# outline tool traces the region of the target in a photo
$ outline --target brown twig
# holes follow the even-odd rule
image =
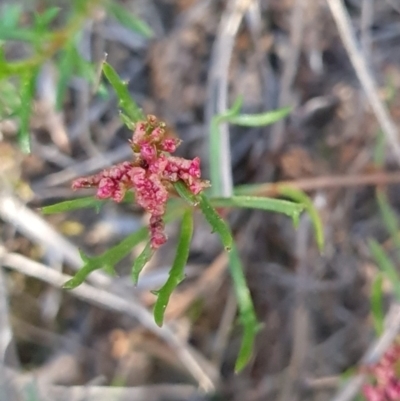
[[[289,181],[283,181],[275,183],[257,184],[253,184],[248,186],[238,187],[236,194],[254,194],[268,196],[275,196],[279,191],[279,187],[288,186],[305,191],[311,191],[319,189],[348,188],[367,186],[374,186],[395,184],[400,182],[400,172],[378,172],[380,173],[362,174],[343,176],[344,175],[337,176],[333,175]]]

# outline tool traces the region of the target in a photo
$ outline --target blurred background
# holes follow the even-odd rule
[[[360,359],[371,350],[378,335],[386,332],[392,341],[400,327],[399,312],[389,315],[389,329],[379,331],[384,315],[396,306],[391,289],[399,283],[378,273],[385,260],[396,263],[398,239],[396,221],[400,205],[400,146],[397,126],[400,119],[400,3],[396,0],[86,0],[65,1],[33,0],[0,3],[0,312],[0,401],[117,400],[131,401],[224,400],[242,401],[275,400],[330,400],[357,371]],[[259,211],[232,211],[229,219],[239,247],[258,318],[262,323],[251,363],[238,375],[233,370],[242,334],[222,245],[200,216],[196,216],[194,236],[184,282],[176,290],[166,311],[167,326],[155,328],[150,311],[156,297],[149,291],[159,288],[166,280],[176,247],[177,225],[168,225],[169,242],[153,258],[136,288],[130,282],[131,263],[142,249],[136,248],[117,265],[118,277],[94,273],[78,292],[63,292],[64,274],[72,274],[82,265],[79,249],[92,256],[99,255],[140,227],[147,219],[136,205],[108,203],[98,211],[89,208],[45,217],[39,208],[76,197],[70,187],[71,181],[132,157],[128,143],[131,133],[121,122],[115,94],[99,74],[105,54],[146,114],[154,114],[167,122],[171,134],[184,140],[177,153],[185,157],[201,156],[204,175],[209,176],[208,136],[211,117],[229,108],[239,95],[243,96],[242,113],[256,113],[292,106],[289,116],[276,124],[259,128],[229,127],[233,185],[260,183],[259,193],[274,196],[274,183],[286,182],[307,192],[322,217],[326,239],[324,253],[319,254],[308,218],[303,218],[297,231],[285,216]],[[31,154],[23,154],[17,141],[20,130],[30,132]],[[380,262],[371,256],[370,238],[381,244],[387,259]],[[32,63],[18,71],[17,61]],[[390,208],[386,224],[381,211]]]

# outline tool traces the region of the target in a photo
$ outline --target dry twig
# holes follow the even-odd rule
[[[195,357],[194,352],[188,345],[179,340],[175,334],[166,326],[160,328],[156,325],[152,316],[147,310],[137,303],[125,299],[101,289],[96,288],[88,284],[84,283],[69,293],[90,303],[111,311],[125,314],[139,320],[142,325],[165,341],[175,352],[178,358],[198,382],[201,388],[208,392],[213,391],[218,380],[218,375],[211,365],[198,355]],[[31,260],[21,255],[13,253],[7,253],[5,249],[0,247],[0,256],[4,265],[23,274],[40,280],[58,288],[61,288],[65,282],[71,278],[37,262]]]
[[[400,147],[397,129],[386,107],[379,96],[377,87],[371,72],[368,67],[367,63],[359,47],[352,27],[350,18],[343,4],[342,0],[326,0],[331,11],[333,17],[338,28],[339,33],[358,78],[366,94],[368,100],[385,135],[392,151],[400,166]]]

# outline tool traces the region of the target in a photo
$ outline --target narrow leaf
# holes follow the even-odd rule
[[[114,265],[126,256],[128,255],[131,249],[146,239],[148,231],[145,226],[134,233],[125,238],[125,239],[115,246],[109,249],[101,255],[88,259],[83,267],[76,273],[74,277],[66,282],[63,287],[66,289],[72,289],[83,283],[90,273],[106,266]]]
[[[147,23],[141,19],[133,15],[127,10],[114,1],[108,3],[107,10],[124,26],[131,30],[140,34],[145,37],[149,38],[153,36],[153,32]]]
[[[383,306],[383,277],[381,273],[376,276],[376,277],[372,284],[371,293],[371,310],[375,331],[377,336],[379,336],[383,333],[384,327],[384,320],[385,316]]]
[[[197,206],[199,203],[198,197],[197,197],[188,189],[186,185],[183,181],[180,180],[173,185],[175,189],[182,199],[192,206]]]
[[[254,345],[254,341],[257,333],[261,327],[257,320],[250,292],[246,282],[242,265],[238,251],[234,243],[231,250],[229,253],[229,268],[232,279],[238,305],[240,322],[243,328],[242,342],[235,366],[235,371],[240,372],[247,364],[251,358]]]
[[[199,201],[199,206],[205,217],[208,222],[216,233],[218,233],[224,246],[227,251],[231,250],[233,242],[233,239],[229,228],[227,224],[219,215],[210,202],[205,194],[201,193],[198,197]]]
[[[30,139],[29,132],[30,120],[32,109],[32,105],[34,96],[36,79],[37,73],[37,68],[32,70],[28,71],[21,77],[21,105],[19,110],[18,115],[20,119],[20,129],[18,135],[18,139],[19,145],[21,149],[24,153],[30,153]]]
[[[375,240],[371,239],[368,242],[370,250],[379,267],[391,283],[393,287],[393,292],[397,301],[400,301],[400,279],[396,268],[383,249]]]
[[[138,106],[133,100],[130,95],[126,83],[122,82],[120,78],[114,69],[107,62],[103,62],[103,71],[107,79],[113,87],[116,93],[119,100],[119,106],[124,110],[126,115],[132,120],[130,121],[136,122],[144,119],[144,115]]]
[[[22,11],[22,5],[18,4],[3,4],[1,8],[1,13],[0,26],[4,27],[9,29],[17,27],[18,24],[21,17]]]
[[[54,6],[46,9],[43,13],[39,13],[35,14],[35,20],[34,24],[35,28],[35,31],[42,31],[42,32],[47,29],[48,25],[53,21],[60,12],[61,8],[59,7]]]
[[[154,251],[152,250],[150,242],[148,242],[143,250],[140,254],[135,260],[133,265],[131,277],[134,284],[135,285],[137,285],[139,276],[144,267],[149,260],[150,260],[154,253]]]
[[[243,114],[232,116],[228,118],[228,123],[248,127],[257,127],[269,125],[274,123],[286,117],[290,113],[291,107],[281,108],[281,109],[258,114]]]
[[[311,219],[314,228],[314,232],[319,250],[323,253],[324,245],[324,232],[322,222],[318,212],[311,200],[304,192],[298,189],[293,188],[286,186],[280,185],[278,188],[278,193],[290,199],[303,205],[305,209],[308,213]]]
[[[77,51],[72,40],[70,40],[65,46],[63,51],[61,52],[60,57],[58,64],[58,72],[59,78],[57,84],[56,109],[61,111],[63,104],[64,100],[67,90],[69,82],[74,72],[75,68],[75,62],[77,55]]]
[[[181,230],[174,261],[169,273],[169,276],[166,282],[157,293],[157,299],[153,310],[155,322],[159,326],[163,325],[165,311],[172,293],[180,282],[184,279],[184,269],[186,265],[189,254],[190,247],[193,231],[193,220],[192,211],[187,210],[183,216],[181,226]]]
[[[117,245],[109,249],[102,254],[92,258],[90,258],[85,262],[83,267],[75,274],[75,276],[64,284],[64,288],[68,289],[72,289],[80,285],[87,277],[90,273],[98,269],[107,267],[109,271],[122,259],[130,253],[131,249],[148,238],[148,227],[143,227],[127,237]],[[165,217],[165,224],[175,219],[183,213],[186,209],[176,203],[170,202]]]
[[[92,196],[91,197],[87,197],[71,200],[65,201],[52,205],[46,206],[40,209],[43,214],[50,214],[61,213],[84,208],[94,208],[98,209],[102,205],[103,205],[105,201],[100,200]]]
[[[237,207],[257,209],[285,214],[286,215],[297,221],[302,211],[306,207],[302,204],[289,201],[265,197],[247,196],[234,196],[230,198],[212,198],[210,201],[214,207]]]
[[[381,190],[377,190],[376,193],[378,203],[380,210],[385,226],[389,233],[397,248],[400,252],[400,237],[398,219],[397,215],[391,207],[387,197],[385,193]]]

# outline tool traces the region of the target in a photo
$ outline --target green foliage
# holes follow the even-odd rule
[[[375,240],[371,239],[367,242],[369,243],[369,248],[373,256],[382,272],[388,279],[391,283],[393,287],[393,292],[397,300],[400,301],[400,279],[396,268],[382,247]]]
[[[255,127],[266,126],[274,123],[286,117],[290,113],[291,109],[290,107],[286,107],[278,110],[266,112],[258,114],[247,114],[233,115],[226,120],[231,124],[247,127]]]
[[[243,328],[243,335],[240,350],[235,365],[235,372],[239,372],[246,366],[250,359],[253,351],[255,338],[257,333],[261,327],[257,320],[250,292],[247,285],[241,260],[235,244],[234,243],[229,254],[229,267],[237,300],[239,311],[239,320]]]
[[[19,145],[21,149],[24,153],[30,153],[30,143],[29,134],[30,120],[32,109],[32,105],[35,89],[35,83],[38,70],[34,69],[26,72],[21,76],[20,92],[21,96],[21,103],[18,111],[18,115],[20,120],[20,127],[18,135],[18,139]]]
[[[127,237],[121,242],[115,246],[109,249],[102,254],[91,258],[81,254],[84,265],[74,276],[74,277],[66,282],[63,287],[66,289],[71,289],[75,288],[84,282],[90,273],[96,270],[103,268],[109,271],[113,269],[116,264],[130,253],[131,249],[146,239],[148,234],[147,229],[144,227]]]
[[[383,333],[384,325],[384,320],[385,314],[384,316],[383,299],[383,274],[378,274],[372,284],[371,293],[371,309],[374,327],[375,328],[375,332],[379,337]]]
[[[196,208],[200,209],[214,232],[218,234],[229,256],[229,269],[238,305],[240,323],[243,329],[242,341],[235,367],[237,372],[243,369],[251,358],[255,337],[260,327],[257,320],[250,292],[247,285],[242,264],[229,226],[214,207],[228,208],[241,207],[265,210],[282,213],[292,218],[296,226],[303,209],[310,213],[314,225],[319,246],[323,247],[323,230],[318,214],[308,197],[300,191],[289,188],[281,188],[281,194],[295,202],[254,196],[234,196],[230,198],[210,198],[203,192],[198,195],[193,195],[183,182],[177,182],[174,186],[179,197],[189,205],[182,208],[182,201],[169,202],[165,220],[165,224],[182,216],[181,231],[176,251],[176,255],[166,283],[156,292],[157,298],[154,308],[155,322],[161,326],[164,320],[164,314],[171,295],[177,286],[184,278],[184,269],[188,259],[193,229],[193,214]],[[74,288],[83,282],[92,271],[103,267],[112,271],[115,264],[128,254],[132,248],[142,242],[147,241],[144,250],[135,260],[132,270],[132,280],[137,283],[140,273],[153,254],[148,239],[147,227],[130,235],[117,245],[100,255],[92,258],[82,254],[84,265],[71,280],[65,284],[65,288]],[[137,121],[144,119],[142,111],[130,97],[126,84],[122,82],[116,72],[108,63],[103,62],[103,73],[114,89],[119,99],[119,105],[123,111],[121,118],[131,129]],[[242,100],[238,99],[228,112],[213,119],[211,130],[217,133],[219,124],[224,120],[247,126],[255,126],[272,123],[288,113],[288,109],[257,115],[239,115]],[[101,201],[83,198],[78,200],[70,201],[44,208],[44,213],[51,213],[72,210],[83,207],[99,207]],[[211,155],[213,175],[218,185],[217,162],[219,152],[217,148],[219,146],[218,135],[212,135]]]
[[[107,11],[109,11],[111,15],[123,25],[131,30],[149,38],[153,36],[153,33],[150,27],[141,19],[137,18],[128,12],[125,8],[121,7],[118,3],[114,1],[110,1],[107,6]]]
[[[154,253],[151,247],[150,241],[148,241],[142,252],[140,254],[135,260],[132,270],[132,275],[131,273],[132,280],[135,285],[137,285],[139,277],[140,274],[147,262],[150,260]]]
[[[41,208],[41,212],[44,214],[53,214],[67,212],[79,209],[88,208],[94,208],[98,212],[103,204],[107,201],[105,200],[101,200],[91,196],[89,197],[84,197],[71,200],[65,201],[55,204],[47,206]],[[123,202],[128,203],[132,203],[134,200],[134,194],[131,192],[127,192],[124,197]]]
[[[103,268],[110,272],[112,272],[116,264],[130,253],[133,248],[142,242],[147,240],[148,236],[147,227],[143,227],[127,237],[117,245],[109,249],[102,254],[91,258],[82,253],[81,256],[84,263],[83,267],[75,274],[73,278],[68,281],[64,284],[64,288],[68,289],[72,289],[83,283],[90,273],[96,270]],[[167,223],[177,218],[186,210],[180,205],[174,202],[170,202],[165,217],[165,222]]]
[[[285,108],[278,110],[266,112],[258,114],[239,114],[242,103],[242,98],[238,96],[231,108],[224,113],[214,116],[211,121],[209,140],[210,162],[210,173],[212,185],[212,192],[213,196],[219,196],[219,188],[221,188],[221,174],[220,170],[221,162],[221,156],[220,154],[222,147],[221,139],[219,129],[219,125],[224,122],[237,125],[249,127],[257,127],[270,125],[280,120],[288,115],[291,109],[289,108]]]
[[[105,201],[103,201],[91,196],[92,197],[85,197],[67,201],[62,202],[41,208],[42,214],[50,214],[61,213],[75,210],[85,208],[95,208],[97,212]]]
[[[233,239],[229,228],[225,221],[221,218],[217,211],[214,209],[206,195],[202,193],[198,196],[199,202],[199,206],[206,219],[211,226],[214,232],[218,234],[225,248],[225,250],[230,251],[233,245]]]
[[[229,198],[212,198],[211,200],[213,207],[236,207],[257,209],[284,214],[292,218],[295,226],[297,226],[301,212],[306,208],[303,203],[296,203],[284,200],[264,197],[248,196],[233,196]]]
[[[318,212],[310,198],[302,191],[298,189],[287,186],[282,186],[282,185],[278,187],[278,193],[302,205],[308,213],[311,220],[314,228],[314,232],[317,244],[320,251],[322,254],[324,247],[324,232],[322,222]]]
[[[182,218],[180,235],[176,251],[176,255],[169,273],[169,277],[163,286],[159,290],[154,292],[158,296],[154,308],[154,318],[157,325],[162,326],[164,319],[164,315],[170,296],[177,286],[184,278],[184,270],[189,254],[190,245],[193,233],[193,216],[191,210],[187,210],[184,214]]]
[[[386,194],[381,190],[377,190],[376,193],[378,204],[384,224],[390,235],[393,241],[396,246],[396,248],[400,250],[400,237],[398,219],[396,213],[392,209],[387,198]]]
[[[136,103],[131,97],[128,90],[126,83],[122,82],[115,70],[114,70],[109,63],[103,62],[103,72],[115,91],[118,97],[119,101],[119,107],[123,109],[126,114],[126,118],[123,119],[125,123],[127,118],[131,123],[137,122],[144,119],[144,115]]]
[[[383,305],[383,294],[382,283],[384,277],[388,279],[392,286],[394,295],[399,302],[400,300],[400,278],[397,269],[386,253],[382,246],[372,239],[369,239],[369,247],[370,251],[381,271],[374,280],[371,290],[371,309],[373,321],[376,333],[380,335],[383,331],[384,312]],[[397,249],[400,249],[400,240],[398,219],[396,214],[390,205],[387,197],[384,191],[378,189],[376,192],[376,197],[383,221]]]
[[[96,7],[104,6],[110,14],[126,27],[148,38],[153,34],[147,24],[134,16],[114,1],[102,0],[74,0],[71,4],[71,9],[65,25],[58,29],[53,29],[54,21],[58,16],[60,9],[56,7],[48,7],[42,13],[32,12],[22,12],[22,6],[14,4],[5,4],[0,7],[0,118],[11,117],[17,117],[20,121],[20,130],[18,138],[21,149],[28,154],[30,150],[29,137],[29,123],[35,92],[35,85],[38,72],[43,64],[49,60],[53,61],[57,67],[59,78],[57,85],[56,107],[61,110],[70,79],[75,75],[87,80],[94,87],[97,82],[98,70],[97,66],[84,58],[78,50],[78,46],[81,34],[85,21]],[[6,60],[3,49],[4,45],[10,40],[24,42],[30,46],[31,56],[16,61]],[[104,94],[104,87],[100,85],[97,89]],[[134,117],[129,113],[129,118]]]

